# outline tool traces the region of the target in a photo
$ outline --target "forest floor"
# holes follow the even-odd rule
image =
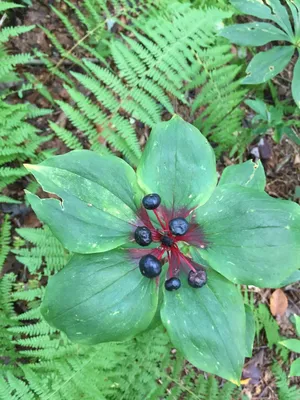
[[[268,134],[260,145],[253,143],[247,150],[244,155],[245,160],[250,158],[254,148],[257,147],[266,172],[267,180],[266,190],[271,196],[286,199],[292,199],[300,203],[300,199],[295,197],[296,186],[300,186],[300,148],[287,139],[283,139],[280,144],[275,144]],[[263,334],[255,343],[253,357],[247,360],[244,371],[244,379],[243,392],[253,399],[264,399],[277,400],[274,378],[269,368],[278,357],[274,350],[269,349],[266,342],[266,338]],[[13,24],[20,25],[40,24],[52,32],[54,31],[59,39],[68,49],[75,45],[69,36],[61,22],[49,7],[51,0],[45,3],[33,0],[33,6],[15,12]],[[34,48],[49,55],[54,62],[59,62],[59,57],[45,33],[38,28],[13,40],[10,44],[10,51],[14,53],[29,52]],[[289,318],[292,314],[300,314],[300,282],[283,288],[283,295],[288,301],[283,313],[274,316],[280,328],[280,335],[288,337],[296,337],[294,328]],[[45,84],[55,100],[61,100],[68,101],[68,95],[58,78],[50,74],[46,67],[41,63],[34,63],[21,67],[23,72],[29,72],[35,76],[37,81]],[[12,220],[14,228],[25,227],[40,227],[40,223],[31,210],[23,205],[6,205],[0,212],[13,214]],[[33,122],[40,129],[42,136],[50,133],[46,120],[60,121],[61,126],[67,125],[67,121],[63,113],[58,108],[52,115],[39,118]],[[6,262],[3,272],[15,272],[21,281],[24,277],[24,267],[11,253]],[[24,189],[28,185],[27,177],[8,187],[5,194],[16,199],[23,199]],[[252,288],[248,289],[254,292],[255,304],[264,303],[269,307],[273,290]],[[40,107],[50,108],[54,106],[49,104],[46,99],[36,92],[29,92],[24,95],[23,101],[28,101]],[[238,162],[224,153],[218,163],[218,169],[220,173],[227,166]],[[46,145],[51,148],[56,148],[56,154],[62,154],[68,150],[60,140],[56,138]],[[140,125],[138,131],[139,140],[142,146],[146,143],[149,132],[145,125]],[[180,105],[178,112],[184,118],[189,119],[191,114]],[[287,90],[283,81],[279,82],[281,96],[284,98]],[[73,67],[66,59],[62,64],[62,68],[70,71]],[[293,378],[290,383],[300,385],[300,378]],[[296,358],[296,354],[291,353],[290,361]],[[19,101],[17,97],[12,101]]]

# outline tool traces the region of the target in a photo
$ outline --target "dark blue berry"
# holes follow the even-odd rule
[[[181,282],[179,278],[173,277],[165,281],[165,289],[169,291],[178,290],[181,286]]]
[[[138,227],[135,232],[134,237],[135,235],[135,240],[139,245],[144,246],[148,246],[152,241],[152,235],[150,230],[146,227]]]
[[[142,201],[144,207],[149,210],[153,210],[157,208],[160,204],[161,203],[161,199],[159,195],[154,193],[145,196]]]
[[[181,236],[185,234],[188,230],[189,229],[189,225],[186,219],[179,217],[178,218],[172,219],[169,223],[169,228],[174,235]]]
[[[139,266],[141,272],[145,277],[152,278],[156,277],[161,274],[162,266],[160,260],[159,260],[154,256],[150,254],[144,256],[140,259]]]
[[[206,284],[207,280],[207,276],[205,271],[204,270],[200,270],[196,271],[190,271],[188,277],[188,284],[194,288],[200,288],[204,286]]]
[[[168,236],[166,235],[164,235],[161,239],[161,243],[166,246],[169,247],[170,247],[174,244],[174,240]]]

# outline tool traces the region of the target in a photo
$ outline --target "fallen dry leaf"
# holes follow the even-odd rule
[[[261,370],[260,366],[264,365],[263,364],[264,356],[264,350],[262,349],[252,357],[245,365],[243,369],[242,375],[242,379],[241,383],[244,385],[251,384],[258,385],[259,382],[261,378]]]
[[[294,160],[294,165],[300,164],[300,155],[298,154],[296,154]]]
[[[273,316],[283,316],[288,306],[288,301],[287,297],[283,291],[282,289],[276,289],[272,294],[270,300],[270,310]]]

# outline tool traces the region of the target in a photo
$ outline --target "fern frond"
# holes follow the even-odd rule
[[[295,386],[290,387],[289,384],[288,379],[285,373],[278,364],[273,364],[272,369],[272,371],[276,379],[276,385],[279,390],[278,391],[278,396],[279,400],[298,400],[300,397],[300,389]]]
[[[10,9],[23,7],[22,5],[10,2],[8,2],[2,1],[0,4],[0,12],[6,11],[6,10]]]
[[[6,196],[0,195],[0,203],[5,203],[16,204],[20,204],[21,202],[19,201]],[[0,264],[1,266],[1,262]]]
[[[6,215],[2,224],[0,232],[0,271],[1,271],[7,256],[10,250],[10,246],[9,246],[11,238],[10,237],[11,224],[8,216]]]
[[[9,27],[3,28],[0,32],[0,43],[2,43],[7,42],[9,38],[18,36],[21,34],[28,32],[33,29],[34,29],[35,26],[33,25],[29,26],[25,26]]]
[[[25,248],[19,248],[12,250],[16,254],[16,258],[26,266],[31,274],[37,271],[42,267],[46,265],[46,273],[50,275],[51,273],[59,271],[65,264],[68,257],[62,245],[51,233],[47,227],[38,229],[30,228],[21,228],[16,230],[17,232],[31,247],[27,245]]]
[[[99,148],[99,142],[107,143],[113,148],[121,152],[131,164],[136,165],[141,154],[133,123],[137,120],[151,127],[161,120],[161,114],[165,107],[170,113],[174,112],[170,95],[184,103],[189,104],[185,98],[185,86],[187,82],[192,82],[201,67],[194,55],[205,54],[208,60],[215,64],[215,57],[211,45],[215,43],[217,22],[229,15],[216,9],[211,9],[204,11],[185,8],[185,10],[171,14],[168,19],[160,18],[150,19],[146,21],[138,19],[130,30],[132,38],[123,34],[123,41],[117,40],[113,41],[110,48],[118,71],[114,73],[87,60],[83,62],[91,73],[87,75],[77,72],[72,74],[87,92],[92,94],[88,98],[73,87],[65,87],[76,106],[61,102],[59,104],[74,126],[87,136],[93,149],[95,145]],[[228,82],[222,82],[222,88],[226,91]],[[224,55],[221,61],[226,62],[228,57]],[[204,51],[210,48],[209,57]],[[233,79],[235,75],[231,73],[228,79]],[[95,135],[95,126],[98,131]]]
[[[29,161],[35,162],[42,161],[46,156],[48,152],[41,152],[40,147],[44,142],[50,139],[50,136],[42,136],[38,134],[38,130],[26,121],[30,118],[48,114],[50,110],[40,110],[28,104],[21,104],[11,105],[0,99],[0,189],[26,175],[27,175],[26,169],[20,165],[22,162]],[[14,134],[11,133],[13,129]]]
[[[51,121],[49,121],[49,125],[56,135],[58,137],[64,142],[69,149],[74,150],[78,150],[83,149],[83,146],[75,135],[66,129],[61,127],[62,126],[57,125]]]
[[[236,142],[243,128],[242,121],[244,114],[240,107],[240,105],[248,91],[240,88],[240,80],[236,79],[240,71],[241,67],[233,63],[234,56],[230,50],[230,46],[221,44],[211,48],[207,49],[197,55],[200,68],[200,74],[189,86],[190,89],[201,88],[192,105],[192,111],[194,112],[201,107],[201,115],[196,119],[195,124],[201,131],[206,136],[216,143],[218,143],[221,150],[228,150],[232,148]]]

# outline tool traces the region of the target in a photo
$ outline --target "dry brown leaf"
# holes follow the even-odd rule
[[[283,291],[282,289],[276,289],[272,294],[270,300],[270,310],[273,316],[283,316],[288,306],[288,301],[287,297]]]
[[[298,154],[296,154],[294,160],[294,165],[300,164],[300,155]]]

